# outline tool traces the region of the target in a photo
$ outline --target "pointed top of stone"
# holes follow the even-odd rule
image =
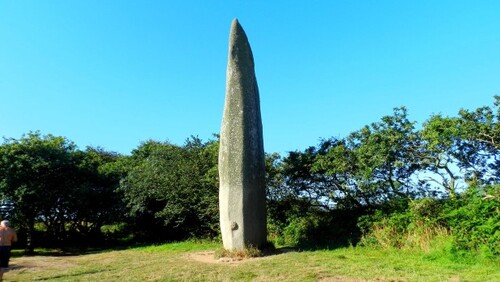
[[[248,39],[244,30],[240,24],[237,18],[232,20],[229,42],[229,61],[235,60],[240,62],[245,61],[249,62],[251,67],[253,68],[254,62],[253,56],[250,45]]]
[[[239,32],[240,30],[244,33],[243,29],[240,24],[237,18],[234,18],[231,25],[231,29],[230,38],[234,32],[235,33],[238,29]]]
[[[239,22],[237,18],[234,18],[232,22],[232,26],[233,25],[239,24]]]

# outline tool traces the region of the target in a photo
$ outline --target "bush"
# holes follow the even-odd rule
[[[320,223],[317,217],[307,216],[309,217],[293,218],[290,222],[283,230],[283,236],[285,245],[294,246],[302,246],[311,244],[314,240],[313,235],[320,225]]]
[[[272,219],[268,220],[268,238],[278,246],[288,246],[312,249],[326,247],[331,248],[351,246],[357,244],[362,234],[356,224],[360,215],[365,213],[365,209],[336,209],[331,211],[321,210],[310,210],[301,215],[297,214],[289,217],[287,221],[283,222]]]
[[[474,251],[486,257],[500,256],[500,185],[494,185],[483,188],[479,188],[473,187],[468,190],[455,202],[449,202],[444,212],[444,217],[447,221],[453,235],[454,245],[457,250]]]
[[[385,248],[412,249],[418,249],[428,251],[438,245],[441,245],[444,239],[449,236],[448,230],[444,227],[439,225],[430,218],[423,218],[416,214],[412,207],[409,207],[407,211],[391,214],[385,217],[378,213],[373,216],[366,216],[361,219],[360,225],[363,226],[364,234],[360,243],[365,246],[377,246]],[[372,219],[376,219],[370,225],[369,221]],[[416,203],[419,205],[422,203]]]
[[[494,257],[500,255],[500,185],[495,185],[480,188],[472,187],[455,199],[451,198],[443,200],[428,198],[412,201],[406,209],[387,213],[382,212],[382,208],[371,215],[364,216],[360,218],[358,225],[363,232],[362,245],[375,246],[387,248],[416,249],[427,251],[438,248],[444,248],[449,253],[455,256],[462,256],[468,253],[478,253],[485,257]]]

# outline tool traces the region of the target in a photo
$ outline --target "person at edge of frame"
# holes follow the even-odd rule
[[[7,219],[0,222],[0,281],[4,280],[3,279],[3,274],[9,270],[9,263],[12,243],[17,241],[17,235],[15,230],[10,227],[10,223]]]

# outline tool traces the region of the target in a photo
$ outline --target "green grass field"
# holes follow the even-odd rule
[[[129,248],[122,250],[109,250],[77,255],[52,255],[48,253],[28,257],[14,253],[11,263],[12,270],[4,275],[4,281],[500,281],[500,260],[465,260],[459,261],[434,253],[428,253],[391,250],[378,250],[360,247],[355,247],[330,250],[303,251],[287,250],[263,257],[240,260],[216,259],[212,253],[222,247],[218,243],[182,242],[153,246]]]

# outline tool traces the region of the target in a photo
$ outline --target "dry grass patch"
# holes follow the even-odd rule
[[[230,258],[238,260],[246,259],[250,258],[261,257],[263,254],[263,252],[257,248],[253,247],[249,247],[241,250],[234,250],[220,249],[215,252],[215,258]]]

